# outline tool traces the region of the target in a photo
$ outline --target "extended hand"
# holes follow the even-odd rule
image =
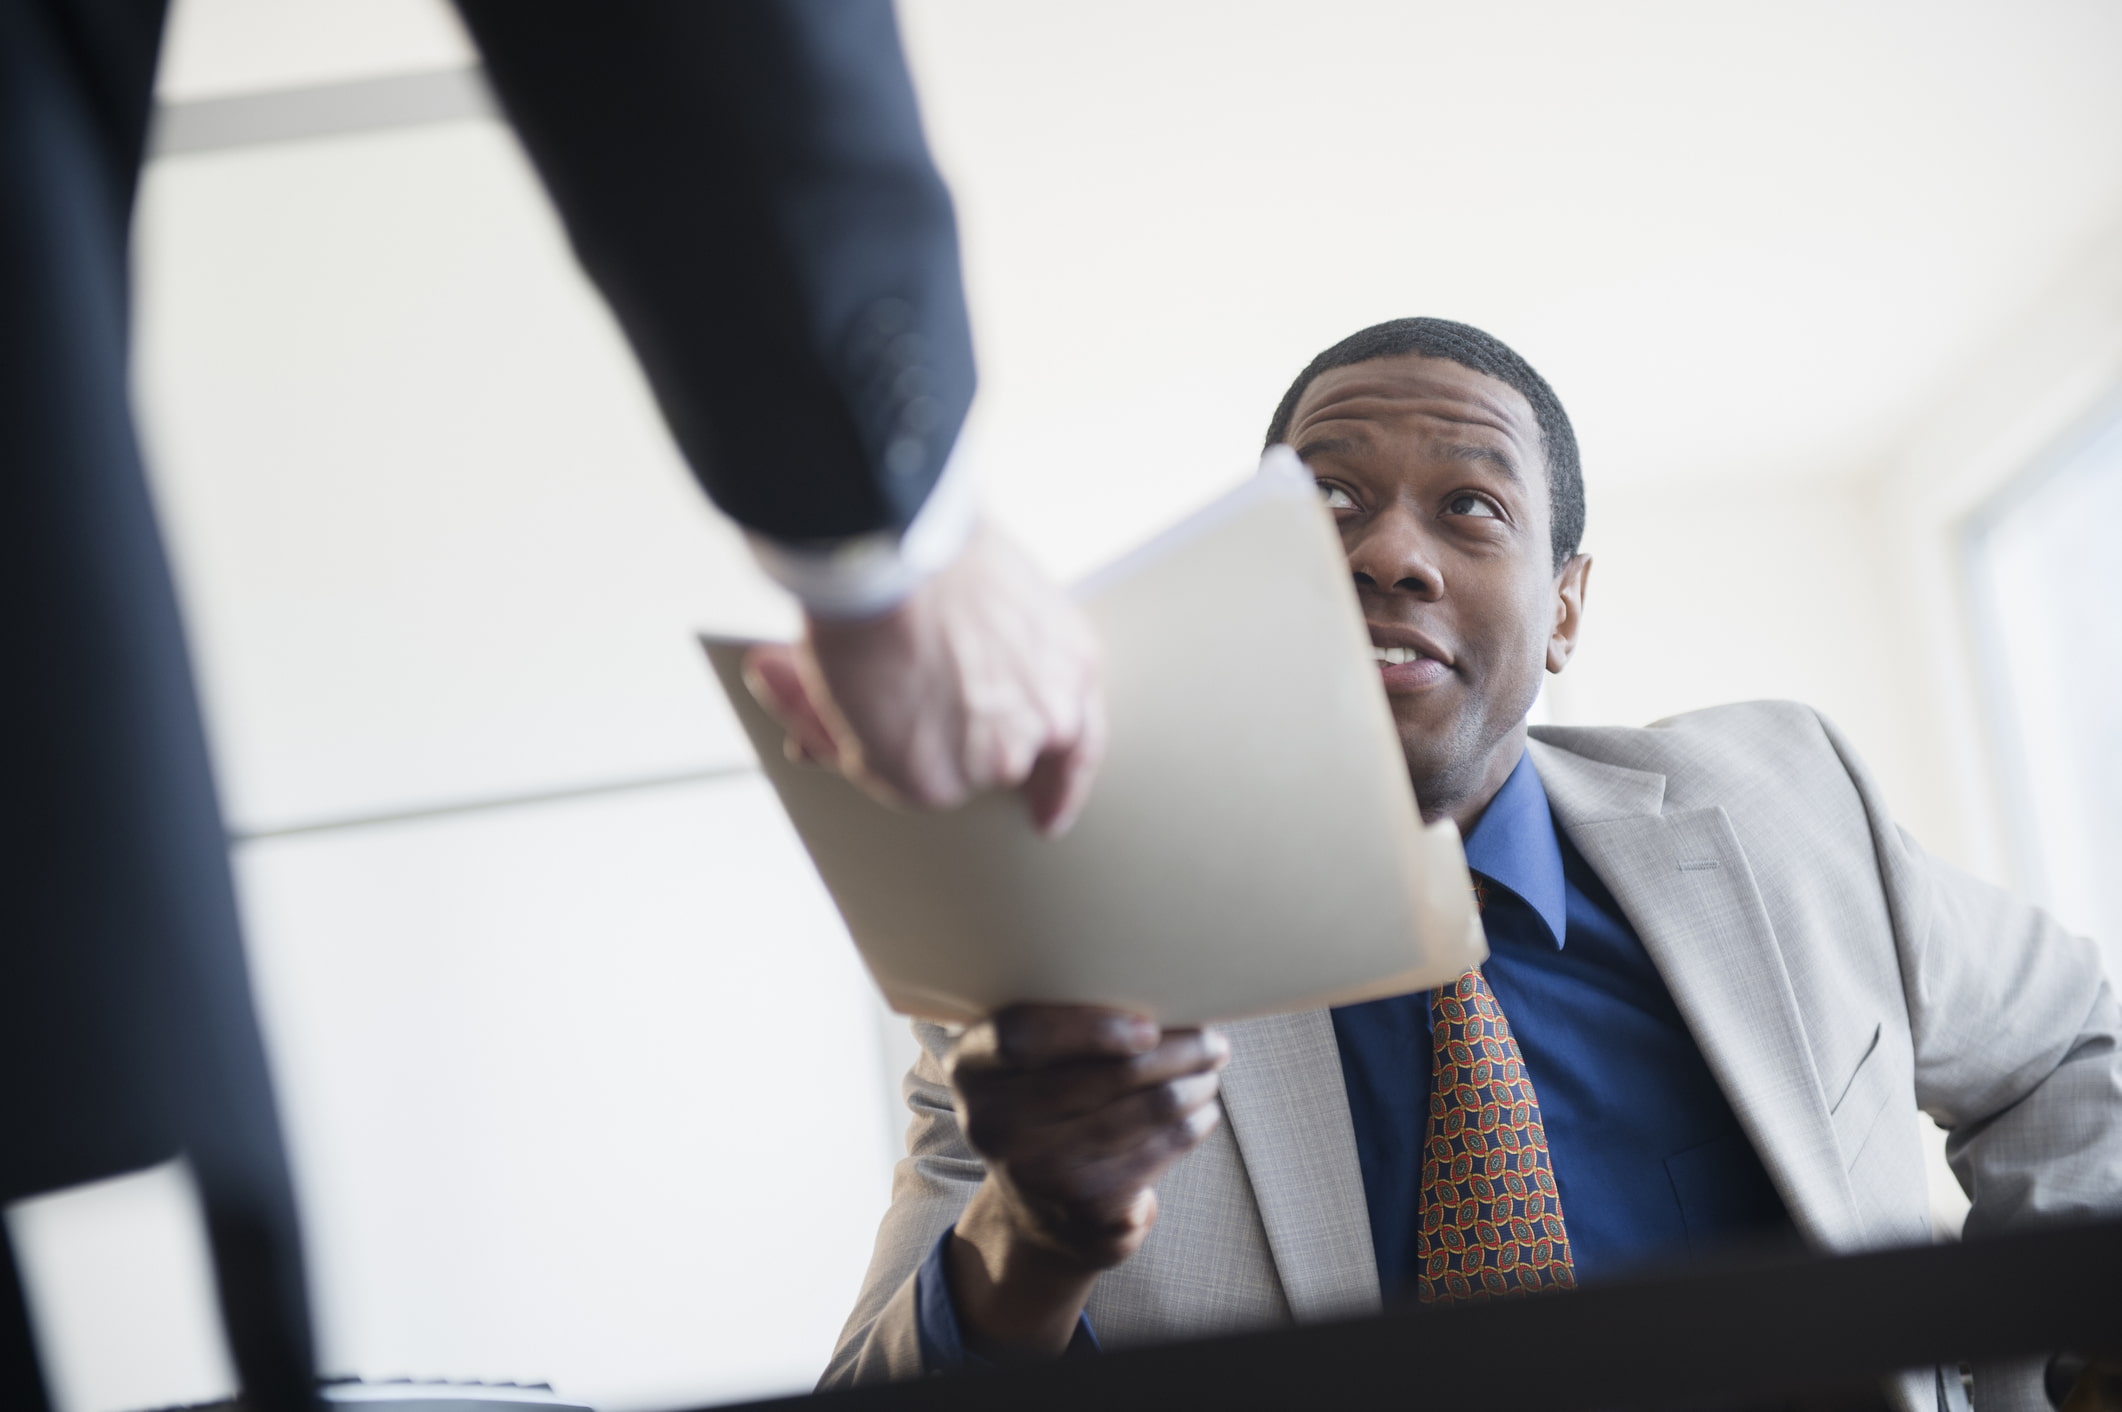
[[[1213,1030],[1161,1032],[1141,1017],[1094,1007],[1020,1005],[966,1032],[948,1065],[961,1125],[970,1145],[986,1160],[988,1175],[958,1224],[951,1254],[954,1291],[967,1332],[995,1347],[1055,1353],[1065,1346],[1096,1274],[1135,1253],[1153,1225],[1158,1208],[1154,1185],[1170,1166],[1202,1141],[1221,1119],[1215,1100],[1228,1043]]]
[[[756,647],[745,660],[752,691],[787,730],[790,755],[830,763],[880,797],[925,808],[950,808],[985,790],[1023,786],[1036,826],[1050,834],[1064,832],[1081,810],[1104,747],[1105,720],[1097,641],[1081,612],[999,533],[983,526],[956,563],[922,584],[898,607],[877,617],[855,620],[812,619],[798,647]]]

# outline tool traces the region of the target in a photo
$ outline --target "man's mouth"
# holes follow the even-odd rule
[[[1435,646],[1407,629],[1373,626],[1372,653],[1385,689],[1392,695],[1419,693],[1437,685],[1451,675],[1452,666]]]

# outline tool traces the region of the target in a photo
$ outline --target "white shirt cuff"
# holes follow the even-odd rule
[[[955,561],[965,548],[978,517],[972,479],[961,437],[928,497],[903,534],[887,531],[830,541],[783,541],[752,532],[746,536],[763,571],[795,595],[812,616],[835,618],[873,617],[897,606],[921,583]]]

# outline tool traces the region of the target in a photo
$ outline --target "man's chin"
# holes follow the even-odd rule
[[[1464,711],[1408,711],[1405,702],[1396,699],[1394,712],[1407,774],[1421,808],[1453,808],[1462,796],[1479,789],[1488,772],[1500,737],[1490,738],[1479,720],[1470,720]]]

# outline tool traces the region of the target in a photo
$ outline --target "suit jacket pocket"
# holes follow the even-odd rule
[[[1895,1091],[1894,1077],[1883,1046],[1883,1025],[1876,1026],[1866,1051],[1830,1107],[1833,1130],[1846,1169],[1854,1165],[1881,1114]]]

